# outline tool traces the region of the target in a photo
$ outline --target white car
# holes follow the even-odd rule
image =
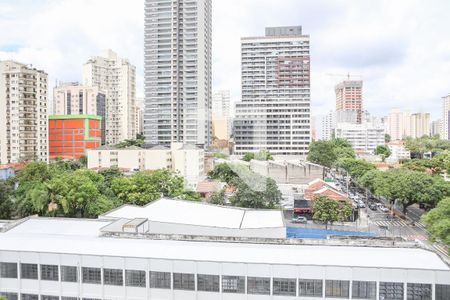
[[[380,211],[385,212],[389,212],[389,209],[383,205],[380,205],[379,207]]]

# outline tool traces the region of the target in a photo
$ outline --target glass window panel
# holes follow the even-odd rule
[[[103,268],[103,283],[106,285],[110,285],[123,286],[123,270],[121,269],[109,269],[105,268],[104,270]]]
[[[2,296],[6,298],[8,300],[18,300],[18,295],[17,293],[5,292],[0,292],[0,296]]]
[[[21,266],[21,278],[24,279],[38,279],[38,265],[36,264],[32,264],[22,263]]]
[[[174,279],[174,289],[185,290],[195,290],[195,276],[194,274],[186,273],[173,273]]]
[[[3,262],[1,263],[0,264],[0,278],[18,278],[18,272],[17,263],[13,263]]]
[[[146,273],[145,271],[137,270],[125,270],[125,284],[126,286],[139,287],[146,287]]]
[[[407,283],[407,299],[410,300],[431,300],[432,290],[431,284],[413,283]]]
[[[151,271],[150,274],[150,288],[154,288],[169,289],[171,288],[171,273],[169,272],[157,272]]]
[[[435,284],[435,300],[446,300],[450,299],[450,285],[439,284]]]
[[[365,299],[376,299],[376,282],[374,281],[353,281],[352,284],[352,298]]]
[[[197,277],[197,290],[200,291],[204,291],[219,292],[220,288],[219,285],[219,281],[220,279],[218,275],[210,275],[198,274]]]
[[[335,280],[326,280],[325,283],[325,291],[326,297],[339,298],[349,298],[349,281]]]
[[[316,297],[322,297],[323,295],[323,280],[319,279],[299,279],[299,296]]]
[[[222,292],[225,293],[241,293],[241,294],[245,293],[245,277],[243,276],[233,276],[223,275],[222,278]]]
[[[61,281],[66,282],[78,282],[78,268],[75,266],[61,266]]]
[[[40,265],[41,275],[41,280],[59,281],[59,272],[58,265]]]
[[[41,300],[59,300],[59,296],[42,295],[41,295]]]
[[[249,294],[253,294],[270,295],[270,278],[266,277],[247,277],[247,293]]]
[[[83,283],[96,284],[101,284],[101,269],[99,268],[86,267],[82,267],[82,281]]]
[[[21,294],[20,296],[21,300],[39,300],[39,296],[35,294]]]
[[[395,282],[380,282],[379,285],[379,295],[380,299],[389,300],[402,300],[403,298],[404,290],[403,283]]]
[[[273,295],[295,296],[296,296],[296,279],[284,278],[273,278]]]

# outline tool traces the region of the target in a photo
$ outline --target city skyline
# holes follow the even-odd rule
[[[421,1],[405,1],[368,3],[327,1],[283,1],[277,6],[274,0],[260,1],[250,0],[239,3],[239,10],[235,10],[237,2],[215,0],[213,6],[213,90],[230,89],[233,103],[240,100],[240,37],[262,35],[264,27],[300,24],[311,36],[312,78],[311,83],[312,115],[324,114],[334,106],[334,85],[343,79],[345,74],[362,75],[365,87],[364,98],[365,108],[375,115],[386,115],[390,109],[397,107],[411,111],[430,112],[433,120],[440,117],[441,98],[450,93],[450,88],[446,80],[450,74],[449,50],[450,42],[439,38],[450,25],[448,19],[435,17],[450,9],[450,4],[443,1],[432,7]],[[110,47],[137,67],[137,96],[143,96],[143,0],[130,2],[97,0],[93,1],[39,1],[19,0],[0,3],[0,33],[0,60],[12,59],[30,64],[49,73],[49,88],[52,88],[56,79],[63,81],[79,81],[82,76],[79,67],[88,58]],[[76,15],[83,10],[83,23]]]

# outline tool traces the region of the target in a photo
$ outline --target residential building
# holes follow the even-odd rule
[[[438,119],[431,122],[431,124],[430,135],[432,136],[439,135],[440,137],[441,131],[442,119]]]
[[[124,148],[119,148],[115,146],[103,146],[96,149],[87,149],[88,168],[93,169],[101,169],[113,167],[117,167],[125,171],[141,171],[145,170],[170,169],[176,172],[181,176],[184,177],[189,184],[194,185],[199,179],[205,175],[204,166],[204,150],[195,146],[190,144],[172,143],[170,148],[165,146],[159,145],[148,148],[143,148],[135,146]]]
[[[146,144],[163,144],[168,145],[172,142],[178,142],[203,146],[209,146],[212,140],[211,113],[212,73],[211,75],[212,7],[211,0],[145,0],[145,7],[145,101],[144,132]]]
[[[415,113],[403,112],[397,109],[392,109],[387,117],[386,126],[386,133],[390,135],[392,141],[402,140],[408,137],[416,138],[421,137],[424,135],[429,135],[430,131],[430,113]]]
[[[49,117],[48,125],[49,123],[49,158],[79,159],[81,156],[85,155],[86,150],[100,147],[101,143],[102,129],[101,131],[102,118],[95,115],[53,115]]]
[[[9,60],[10,61],[0,61],[0,164],[5,164],[23,162],[34,160],[48,161],[47,110],[48,99],[47,98],[48,91],[47,80],[48,75],[44,71],[35,69],[28,65]]]
[[[102,91],[96,86],[86,86],[76,82],[70,83],[60,83],[53,91],[53,115],[92,115],[101,116],[102,144],[106,143],[105,129],[106,125],[106,93]]]
[[[322,116],[321,125],[321,131],[320,140],[329,140],[333,139],[334,129],[336,125],[336,112],[332,111],[331,111],[324,116]]]
[[[347,111],[351,111],[356,113],[356,123],[361,124],[362,120],[363,102],[363,94],[362,90],[363,86],[363,80],[345,80],[335,86],[336,100],[336,112]]]
[[[136,299],[190,299],[227,300],[256,299],[260,300],[279,299],[422,299],[447,300],[450,292],[450,268],[438,255],[420,245],[392,240],[345,240],[341,239],[308,241],[282,238],[286,233],[281,211],[232,208],[185,201],[163,199],[142,207],[126,205],[102,215],[97,219],[77,219],[30,217],[7,224],[0,229],[0,293],[10,300],[21,299]]]
[[[230,90],[219,90],[214,93],[212,99],[212,123],[213,137],[214,137],[220,140],[229,140],[231,136],[232,120],[231,116],[230,101]]]
[[[404,141],[398,140],[387,143],[387,145],[391,153],[389,157],[386,158],[386,162],[391,163],[398,163],[399,161],[411,159],[411,155],[410,151],[406,149],[404,145]]]
[[[335,138],[342,138],[348,140],[352,146],[353,149],[358,152],[364,152],[366,153],[374,151],[377,145],[384,145],[385,141],[385,130],[383,126],[378,124],[368,123],[359,124],[345,123],[337,123],[334,133]]]
[[[105,144],[116,144],[126,139],[134,139],[137,131],[135,117],[136,78],[136,74],[135,66],[130,63],[127,59],[118,57],[116,53],[111,50],[107,50],[100,56],[96,56],[89,59],[83,66],[83,85],[92,86],[96,86],[102,91],[106,93],[105,108]]]
[[[144,103],[144,99],[143,97],[139,97],[136,99],[135,114],[135,119],[136,123],[135,127],[136,127],[137,134],[143,134],[144,130],[144,112],[145,108]]]
[[[450,117],[450,93],[449,95],[442,97],[442,108],[441,129],[440,139],[450,140],[450,129],[449,131],[450,125],[450,121],[449,123]]]
[[[413,138],[417,138],[421,137],[425,135],[428,136],[430,133],[430,114],[428,113],[414,113],[410,115],[410,127],[411,131],[409,136]]]
[[[15,176],[15,169],[13,165],[11,164],[2,164],[4,165],[0,165],[0,180],[6,180],[11,177]]]
[[[311,141],[310,100],[310,39],[308,35],[303,36],[301,26],[290,26],[286,27],[267,27],[265,36],[241,38],[241,55],[242,101],[236,104],[236,113],[234,123],[234,154],[242,155],[248,152],[257,152],[262,149],[266,149],[275,155],[289,156],[306,155]]]

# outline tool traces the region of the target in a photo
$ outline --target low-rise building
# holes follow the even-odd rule
[[[358,152],[373,152],[378,145],[384,144],[385,140],[385,131],[384,127],[380,124],[368,123],[357,124],[347,123],[337,123],[334,133],[335,138],[340,138],[348,140],[352,146],[353,149]]]
[[[9,164],[3,164],[5,165],[0,165],[0,180],[6,180],[11,177],[15,176],[15,171],[14,167]]]
[[[388,147],[391,152],[390,156],[386,158],[386,162],[391,163],[397,163],[402,160],[407,160],[411,159],[411,152],[405,148],[404,143],[403,141],[392,141],[387,144]]]
[[[100,147],[102,140],[102,130],[101,126],[102,120],[101,116],[89,115],[54,115],[49,117],[48,125],[49,127],[49,159],[60,157],[66,159],[78,159],[85,154],[86,150]]]

